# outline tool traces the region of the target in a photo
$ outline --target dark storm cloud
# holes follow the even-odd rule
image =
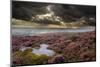
[[[46,6],[51,5],[52,5],[52,9],[51,7],[52,11],[54,11],[55,15],[57,15],[63,18],[64,19],[68,19],[66,18],[73,20],[71,19],[81,18],[83,16],[87,16],[85,17],[91,16],[95,16],[96,14],[96,7],[94,6],[85,6],[77,5],[63,4],[55,4],[45,3],[31,2],[27,2],[17,1],[13,1],[12,4],[12,16],[13,18],[22,19],[28,20],[32,18],[32,16],[34,16],[38,14],[43,14],[47,12],[46,7]]]

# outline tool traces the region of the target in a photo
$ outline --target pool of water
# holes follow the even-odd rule
[[[85,32],[94,31],[95,29],[95,27],[80,27],[82,28],[72,29],[74,28],[70,29],[48,29],[44,28],[46,29],[41,28],[43,29],[30,28],[12,28],[12,35],[20,35],[29,36],[41,34],[49,33],[62,32]]]
[[[49,46],[46,44],[40,44],[40,48],[39,49],[33,48],[32,54],[33,53],[38,55],[42,55],[43,54],[48,56],[52,56],[56,53],[52,50],[46,48]]]
[[[40,44],[40,48],[35,48],[27,47],[23,47],[20,49],[22,52],[28,49],[32,49],[32,53],[36,54],[37,55],[43,55],[52,56],[56,53],[52,50],[48,49],[46,49],[50,46],[47,44]]]

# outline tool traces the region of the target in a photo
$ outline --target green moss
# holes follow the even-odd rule
[[[29,53],[24,56],[22,57],[26,60],[23,61],[23,64],[42,64],[46,61],[47,61],[49,57],[45,55],[38,55],[31,53]]]
[[[21,51],[17,51],[15,52],[14,52],[12,56],[15,57],[20,57],[22,53]]]
[[[25,50],[24,52],[18,51],[13,54],[13,59],[13,60],[17,60],[15,59],[14,58],[18,57],[16,58],[20,57],[19,58],[21,57],[22,59],[20,64],[24,65],[29,64],[45,64],[49,58],[48,56],[44,55],[37,55],[32,53],[31,49],[27,49],[29,50]]]
[[[28,54],[28,53],[32,53],[32,49],[30,48],[31,49],[26,49],[24,52],[23,51],[21,56],[24,56]]]

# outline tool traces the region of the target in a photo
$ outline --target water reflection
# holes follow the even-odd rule
[[[47,28],[44,29],[40,28],[42,29],[38,29],[34,28],[35,29],[31,28],[13,28],[12,31],[12,35],[16,35],[27,36],[31,36],[40,34],[51,33],[64,32],[75,32],[73,33],[77,32],[75,33],[82,32],[88,32],[96,30],[95,29],[95,27],[81,27],[83,28],[73,29],[45,29]]]
[[[25,47],[21,47],[21,49],[20,49],[22,52],[28,49],[32,49],[32,53],[39,55],[44,55],[42,54],[49,56],[53,56],[55,53],[53,50],[47,49],[49,45],[45,44],[40,44],[40,48],[39,49],[37,48]]]
[[[33,48],[32,54],[33,53],[39,55],[44,54],[48,56],[52,56],[56,53],[52,50],[46,48],[49,46],[46,44],[41,44],[39,49]]]

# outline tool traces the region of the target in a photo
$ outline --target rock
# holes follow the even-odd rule
[[[71,43],[73,41],[71,40],[66,40],[65,43]]]
[[[66,46],[66,49],[71,50],[72,48],[72,50],[77,48],[79,45],[77,43],[73,42],[72,42],[67,45],[69,46]]]
[[[49,60],[48,59],[48,63],[63,63],[64,62],[64,58],[63,55],[57,55],[55,56]]]

